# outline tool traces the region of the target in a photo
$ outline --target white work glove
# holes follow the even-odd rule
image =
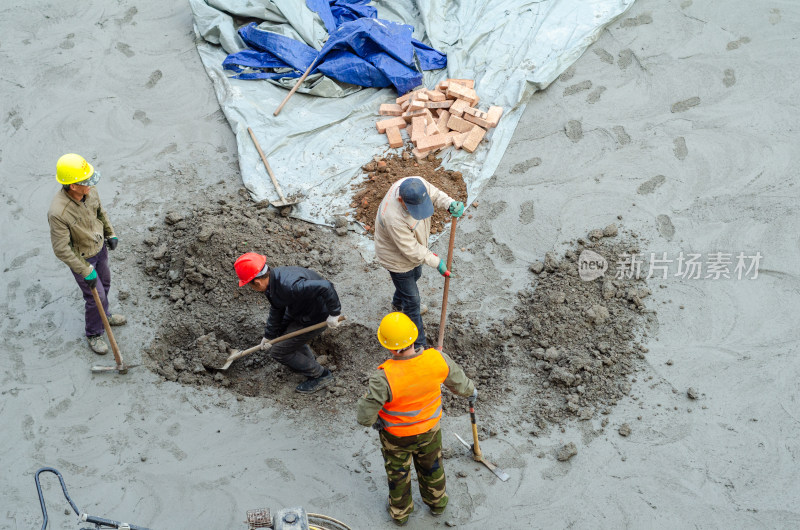
[[[326,321],[329,328],[335,328],[339,326],[340,324],[339,320],[340,316],[341,315],[332,316],[334,315],[329,315],[329,316]]]
[[[267,352],[272,346],[271,342],[270,344],[270,339],[267,339],[267,337],[263,338],[260,344],[260,347],[262,351]]]
[[[477,400],[478,396],[478,392],[477,388],[475,388],[471,396],[468,397],[468,402],[472,405],[474,405]]]

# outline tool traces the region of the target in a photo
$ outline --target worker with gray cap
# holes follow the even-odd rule
[[[406,314],[417,326],[419,333],[414,348],[426,347],[421,314],[421,301],[417,282],[421,276],[423,263],[435,268],[444,277],[451,275],[445,261],[428,249],[428,244],[434,207],[446,208],[454,218],[463,215],[465,206],[463,202],[456,201],[421,177],[414,176],[400,179],[391,186],[381,203],[376,216],[374,240],[377,261],[388,270],[396,289],[392,301],[392,309]]]

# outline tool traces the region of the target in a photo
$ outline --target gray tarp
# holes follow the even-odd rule
[[[385,136],[375,131],[379,103],[393,102],[398,94],[392,89],[355,89],[327,78],[311,92],[330,95],[350,92],[346,97],[319,97],[297,92],[276,118],[272,113],[288,92],[270,81],[230,79],[221,65],[227,54],[244,48],[231,15],[265,19],[271,30],[299,39],[320,50],[327,34],[320,18],[306,7],[304,0],[190,0],[198,38],[198,51],[215,88],[221,106],[237,138],[242,180],[256,201],[278,197],[247,131],[248,125],[253,129],[286,195],[301,194],[304,198],[291,215],[316,223],[332,224],[333,216],[350,211],[351,186],[361,180],[360,166],[389,148]],[[491,131],[475,153],[446,149],[441,156],[446,168],[461,171],[467,184],[469,201],[474,200],[497,167],[532,92],[544,89],[582,54],[604,28],[633,4],[634,0],[421,0],[415,1],[385,0],[374,2],[379,17],[415,26],[414,37],[447,54],[448,69],[425,72],[425,86],[431,88],[440,80],[450,77],[475,79],[481,109],[496,104],[506,109],[498,127]]]

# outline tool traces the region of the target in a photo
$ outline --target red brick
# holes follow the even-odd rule
[[[462,149],[464,141],[465,141],[469,134],[470,133],[458,133],[457,131],[453,131],[451,134],[455,133],[452,140],[453,146],[457,149]]]
[[[470,106],[468,102],[464,100],[457,99],[453,103],[449,109],[450,114],[460,117],[463,115],[464,110]]]
[[[398,104],[387,103],[385,104],[381,104],[379,110],[379,115],[394,116],[400,116],[403,111],[402,107]]]
[[[405,111],[407,110],[410,105],[410,101],[408,100],[400,104],[402,110]]]
[[[456,83],[471,89],[474,89],[475,83],[476,82],[472,79],[457,79],[451,78],[446,80],[449,83]]]
[[[443,81],[442,81],[437,85],[437,89],[442,92],[446,92],[447,89],[449,85],[449,81],[445,80]]]
[[[447,125],[449,129],[464,133],[465,132],[469,132],[475,125],[466,121],[456,116],[451,116],[448,121]]]
[[[431,150],[420,151],[419,149],[415,148],[412,151],[412,153],[418,161],[419,161],[425,158],[431,151]]]
[[[446,94],[437,90],[428,90],[427,92],[430,101],[437,102],[446,101]]]
[[[445,108],[449,108],[453,104],[453,100],[446,100],[444,101],[430,101],[426,103],[426,108],[433,109]]]
[[[463,149],[471,153],[475,151],[486,133],[486,130],[476,125],[468,134],[466,138],[463,143]]]
[[[415,96],[415,100],[420,101],[428,101],[429,97],[426,90],[421,90],[417,92]]]
[[[440,115],[436,122],[438,128],[441,133],[445,133],[449,132],[449,128],[447,125],[450,115],[447,110],[442,110]]]
[[[399,127],[393,126],[386,129],[386,134],[390,147],[395,148],[403,147],[404,143],[400,131]]]
[[[406,127],[406,120],[402,117],[395,117],[387,119],[376,122],[376,126],[379,133],[385,133],[388,127],[396,126],[401,129]]]
[[[430,136],[426,136],[418,140],[417,144],[417,149],[421,151],[431,150],[443,147],[447,145],[446,135],[438,134]]]
[[[431,112],[426,109],[410,110],[410,109],[404,113],[401,117],[407,122],[409,122],[415,117],[425,116],[426,114]]]
[[[425,118],[421,116],[412,118],[412,129],[411,141],[415,143],[422,137],[426,135],[426,125]]]
[[[489,123],[492,128],[496,127],[499,121],[499,120],[503,113],[503,108],[499,106],[490,106],[488,110],[486,119]]]
[[[414,92],[409,92],[407,93],[401,97],[396,98],[396,102],[397,104],[401,104],[407,101],[412,97],[413,93]]]
[[[426,102],[424,101],[416,100],[416,99],[410,102],[409,110],[418,110],[426,108]]]
[[[440,134],[440,132],[438,128],[436,123],[435,122],[433,123],[427,124],[426,131],[426,136],[432,136],[430,135]]]
[[[485,119],[474,115],[468,114],[466,110],[462,117],[467,121],[478,125],[483,128],[489,128],[489,122]],[[481,114],[485,116],[487,114],[477,111]]]

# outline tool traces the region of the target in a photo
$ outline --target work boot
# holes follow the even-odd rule
[[[386,507],[387,512],[394,523],[398,526],[405,526],[409,520],[410,514],[404,517],[399,519],[394,518],[392,515],[391,506],[387,500]],[[413,512],[413,506],[412,508],[412,514]]]
[[[119,326],[127,324],[127,319],[124,315],[118,314],[112,314],[108,319],[110,326]]]
[[[326,368],[321,376],[314,378],[310,378],[296,387],[297,392],[309,394],[317,391],[330,385],[335,380],[330,370]]]
[[[443,498],[444,505],[440,506],[429,506],[432,515],[437,517],[443,514],[449,501],[449,497],[445,494]]]
[[[90,347],[96,354],[101,355],[105,355],[108,351],[108,347],[102,336],[103,335],[95,335],[93,336],[88,336],[87,340]]]

